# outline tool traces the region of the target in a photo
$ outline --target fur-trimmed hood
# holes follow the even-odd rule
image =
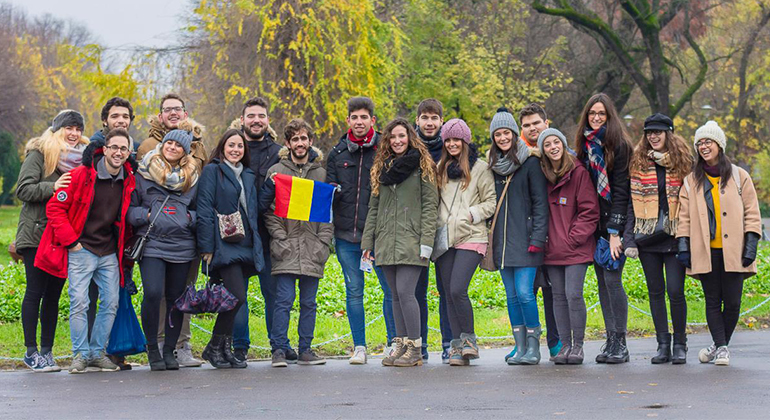
[[[231,129],[242,130],[242,125],[240,121],[240,118],[235,118],[231,123],[229,127],[227,128]],[[272,138],[276,142],[278,138],[276,133],[272,125],[268,125],[267,132]]]
[[[311,146],[311,148],[309,152],[309,156],[308,163],[317,161],[319,163],[323,161],[324,155],[322,151],[315,146]],[[279,157],[283,160],[284,159],[288,160],[289,158],[290,151],[288,147],[285,146],[280,149],[279,153]]]
[[[43,140],[43,136],[42,136],[32,138],[26,143],[25,148],[25,154],[26,154],[33,150],[37,150],[42,152],[41,145]],[[86,136],[81,136],[81,142],[85,144],[89,144],[89,140]]]
[[[149,137],[161,142],[166,134],[170,131],[162,123],[156,114],[147,119],[150,126],[149,133]],[[192,133],[195,140],[201,140],[205,131],[205,127],[201,124],[190,118],[187,118],[179,123],[178,129],[189,131]]]
[[[95,161],[103,157],[103,148],[105,145],[104,141],[100,140],[96,140],[88,145],[83,153],[82,165],[91,168],[93,168]],[[131,154],[124,165],[124,168],[128,169],[133,173],[135,173],[138,167],[135,157]]]

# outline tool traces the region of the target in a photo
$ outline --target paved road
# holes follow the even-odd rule
[[[710,343],[709,335],[702,334],[690,336],[690,356],[686,365],[651,365],[649,359],[655,348],[654,339],[631,340],[632,362],[624,365],[611,366],[588,363],[581,366],[556,366],[548,362],[526,367],[507,366],[502,360],[507,349],[482,350],[482,358],[466,369],[439,364],[437,354],[431,354],[432,362],[417,368],[383,368],[375,358],[367,366],[351,366],[344,360],[330,360],[326,366],[293,366],[283,369],[272,369],[267,362],[252,362],[247,370],[215,370],[207,366],[175,372],[150,372],[147,367],[119,373],[57,374],[34,374],[28,371],[0,372],[0,418],[140,418],[144,419],[245,418],[317,419],[338,418],[512,418],[521,414],[531,418],[690,418],[705,419],[770,418],[770,331],[738,332],[733,341],[731,367],[704,365],[697,363],[697,350]],[[592,357],[597,353],[600,342],[586,344],[586,354]]]

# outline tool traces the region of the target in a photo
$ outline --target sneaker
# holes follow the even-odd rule
[[[84,355],[78,353],[73,359],[71,364],[69,368],[69,374],[78,374],[85,373],[87,370],[88,363]]]
[[[109,372],[119,371],[120,367],[112,362],[106,355],[102,353],[89,361],[87,365],[88,368],[95,368],[96,371]]]
[[[700,350],[698,356],[700,363],[709,363],[714,361],[717,352],[717,348],[714,343],[708,347]]]
[[[191,350],[191,346],[189,343],[185,343],[182,347],[174,351],[176,359],[180,367],[200,367],[203,362],[193,357]]]
[[[39,373],[43,372],[47,372],[48,364],[45,358],[39,354],[37,350],[30,355],[24,354],[23,360],[26,366],[27,366],[34,372]]]
[[[392,345],[388,345],[390,346],[385,346],[382,354],[383,358],[385,358],[389,357],[392,353],[394,349],[394,346]]]
[[[556,356],[558,355],[561,350],[563,346],[562,342],[558,341],[556,345],[553,347],[549,347],[549,352],[550,354],[549,361],[554,361]]]
[[[248,358],[248,349],[245,349],[237,348],[233,350],[233,355],[238,361],[243,362],[247,362]]]
[[[362,365],[367,363],[367,359],[366,348],[365,346],[356,346],[354,350],[353,356],[349,360],[350,365]]]
[[[290,348],[287,350],[285,350],[285,354],[286,362],[289,364],[297,364],[298,359],[298,355],[294,349]]]
[[[314,351],[309,349],[300,354],[298,359],[297,364],[302,365],[321,365],[326,363],[325,359],[316,355]]]
[[[57,372],[61,371],[61,367],[57,365],[51,351],[50,353],[50,351],[41,356],[46,360],[47,366],[45,372]]]
[[[277,350],[273,351],[272,358],[272,367],[278,368],[281,367],[287,367],[288,365],[284,351],[280,349],[275,349]]]
[[[729,366],[730,358],[730,354],[729,350],[727,346],[721,346],[717,348],[714,360],[715,365],[722,366]]]
[[[110,355],[108,353],[107,357],[111,360],[110,361],[117,365],[120,369],[122,371],[132,370],[132,366],[128,363],[126,361],[124,356],[120,356]]]
[[[449,347],[444,347],[441,355],[442,363],[443,364],[449,364],[450,359],[451,355],[451,351]]]

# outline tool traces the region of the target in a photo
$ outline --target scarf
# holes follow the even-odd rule
[[[60,153],[57,168],[62,174],[68,172],[81,165],[82,161],[83,153],[87,145],[79,143],[74,147],[67,144],[65,149]]]
[[[631,196],[636,222],[633,232],[644,234],[652,234],[658,222],[659,207],[658,181],[657,177],[656,164],[664,168],[666,173],[665,188],[669,211],[669,219],[664,229],[667,234],[674,235],[678,226],[679,206],[679,191],[682,185],[682,180],[672,176],[673,163],[668,152],[662,153],[650,150],[648,154],[647,166],[643,169],[630,174],[630,182]]]
[[[367,146],[373,141],[375,133],[374,129],[370,127],[370,129],[364,137],[363,139],[359,139],[355,137],[351,129],[348,130],[347,137],[349,141],[361,147]]]
[[[704,170],[707,174],[713,178],[720,177],[721,175],[719,166],[717,165],[714,166],[704,165]]]
[[[394,185],[399,184],[407,179],[420,165],[420,154],[417,149],[411,148],[403,155],[399,157],[392,157],[386,162],[383,170],[380,175],[380,183],[383,185]]]
[[[182,167],[178,165],[172,168],[168,174],[164,177],[163,175],[166,169],[170,166],[165,160],[161,158],[161,152],[162,142],[154,149],[147,153],[139,164],[138,173],[144,178],[154,182],[170,191],[177,192],[181,192],[186,179],[182,171]],[[196,170],[193,175],[191,186],[197,182],[198,176]]]
[[[241,189],[239,197],[239,202],[241,206],[248,217],[248,208],[245,193],[245,188],[242,179],[241,175],[244,169],[243,163],[239,162],[234,166],[229,160],[224,159],[225,164],[233,171],[235,176],[237,180],[240,185]]]
[[[518,164],[506,156],[508,154],[498,153],[495,163],[491,166],[492,171],[501,176],[509,176],[519,169],[521,166],[531,154],[531,150],[527,145],[525,141],[520,138],[518,138],[516,157],[518,161]]]
[[[604,151],[602,145],[606,131],[606,126],[603,126],[596,130],[588,129],[583,132],[586,139],[584,144],[584,148],[587,154],[587,160],[589,172],[596,186],[597,193],[608,202],[612,202],[611,194],[608,175],[606,165],[604,158]]]
[[[457,159],[452,159],[446,168],[447,174],[448,179],[458,179],[462,177],[462,171],[460,167],[459,163]],[[472,169],[478,159],[478,152],[477,147],[473,144],[469,144],[469,151],[468,160],[469,168]]]

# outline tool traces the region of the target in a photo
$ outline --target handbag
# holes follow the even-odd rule
[[[111,355],[122,356],[137,354],[145,352],[146,339],[138,320],[128,291],[124,286],[119,289],[119,304],[111,331],[108,345],[106,349],[106,353]]]
[[[140,261],[143,255],[144,249],[150,233],[154,226],[155,222],[162,211],[170,196],[167,195],[156,214],[152,219],[148,228],[144,235],[133,235],[128,241],[124,250],[124,257],[135,262]]]
[[[437,228],[436,234],[434,239],[434,243],[431,260],[435,262],[440,257],[449,250],[448,223],[445,223]],[[448,210],[448,214],[451,215],[454,203],[461,185],[458,185],[451,204]],[[441,198],[441,204],[445,204]]]
[[[8,246],[8,250],[9,254],[14,262],[18,262],[22,260],[22,256],[17,252],[16,241],[12,241],[10,245]]]
[[[621,253],[620,258],[616,259],[612,259],[609,241],[601,236],[597,242],[594,258],[596,264],[608,271],[617,271],[621,268],[625,261],[626,257],[624,253]]]
[[[207,279],[206,286],[197,290],[195,284],[189,285],[181,296],[177,298],[174,304],[174,309],[178,310],[185,313],[195,314],[204,313],[217,313],[226,312],[234,309],[239,300],[221,284],[211,284],[210,278],[208,272],[208,264],[206,264],[206,275]]]
[[[223,241],[230,243],[239,243],[244,239],[246,234],[241,214],[239,210],[237,210],[233,213],[229,214],[221,214],[217,213],[220,236]],[[220,179],[223,179],[221,168],[219,172],[220,175]]]
[[[659,212],[657,222],[653,232],[649,234],[636,233],[634,237],[634,242],[639,246],[644,247],[655,244],[671,236],[670,234],[666,232],[666,227],[668,224],[668,213],[662,209],[659,209]]]
[[[479,265],[483,269],[487,271],[497,271],[497,268],[494,262],[493,242],[494,236],[494,231],[497,219],[509,185],[512,175],[509,175],[505,183],[501,197],[497,205],[488,234],[488,242],[487,251]]]

